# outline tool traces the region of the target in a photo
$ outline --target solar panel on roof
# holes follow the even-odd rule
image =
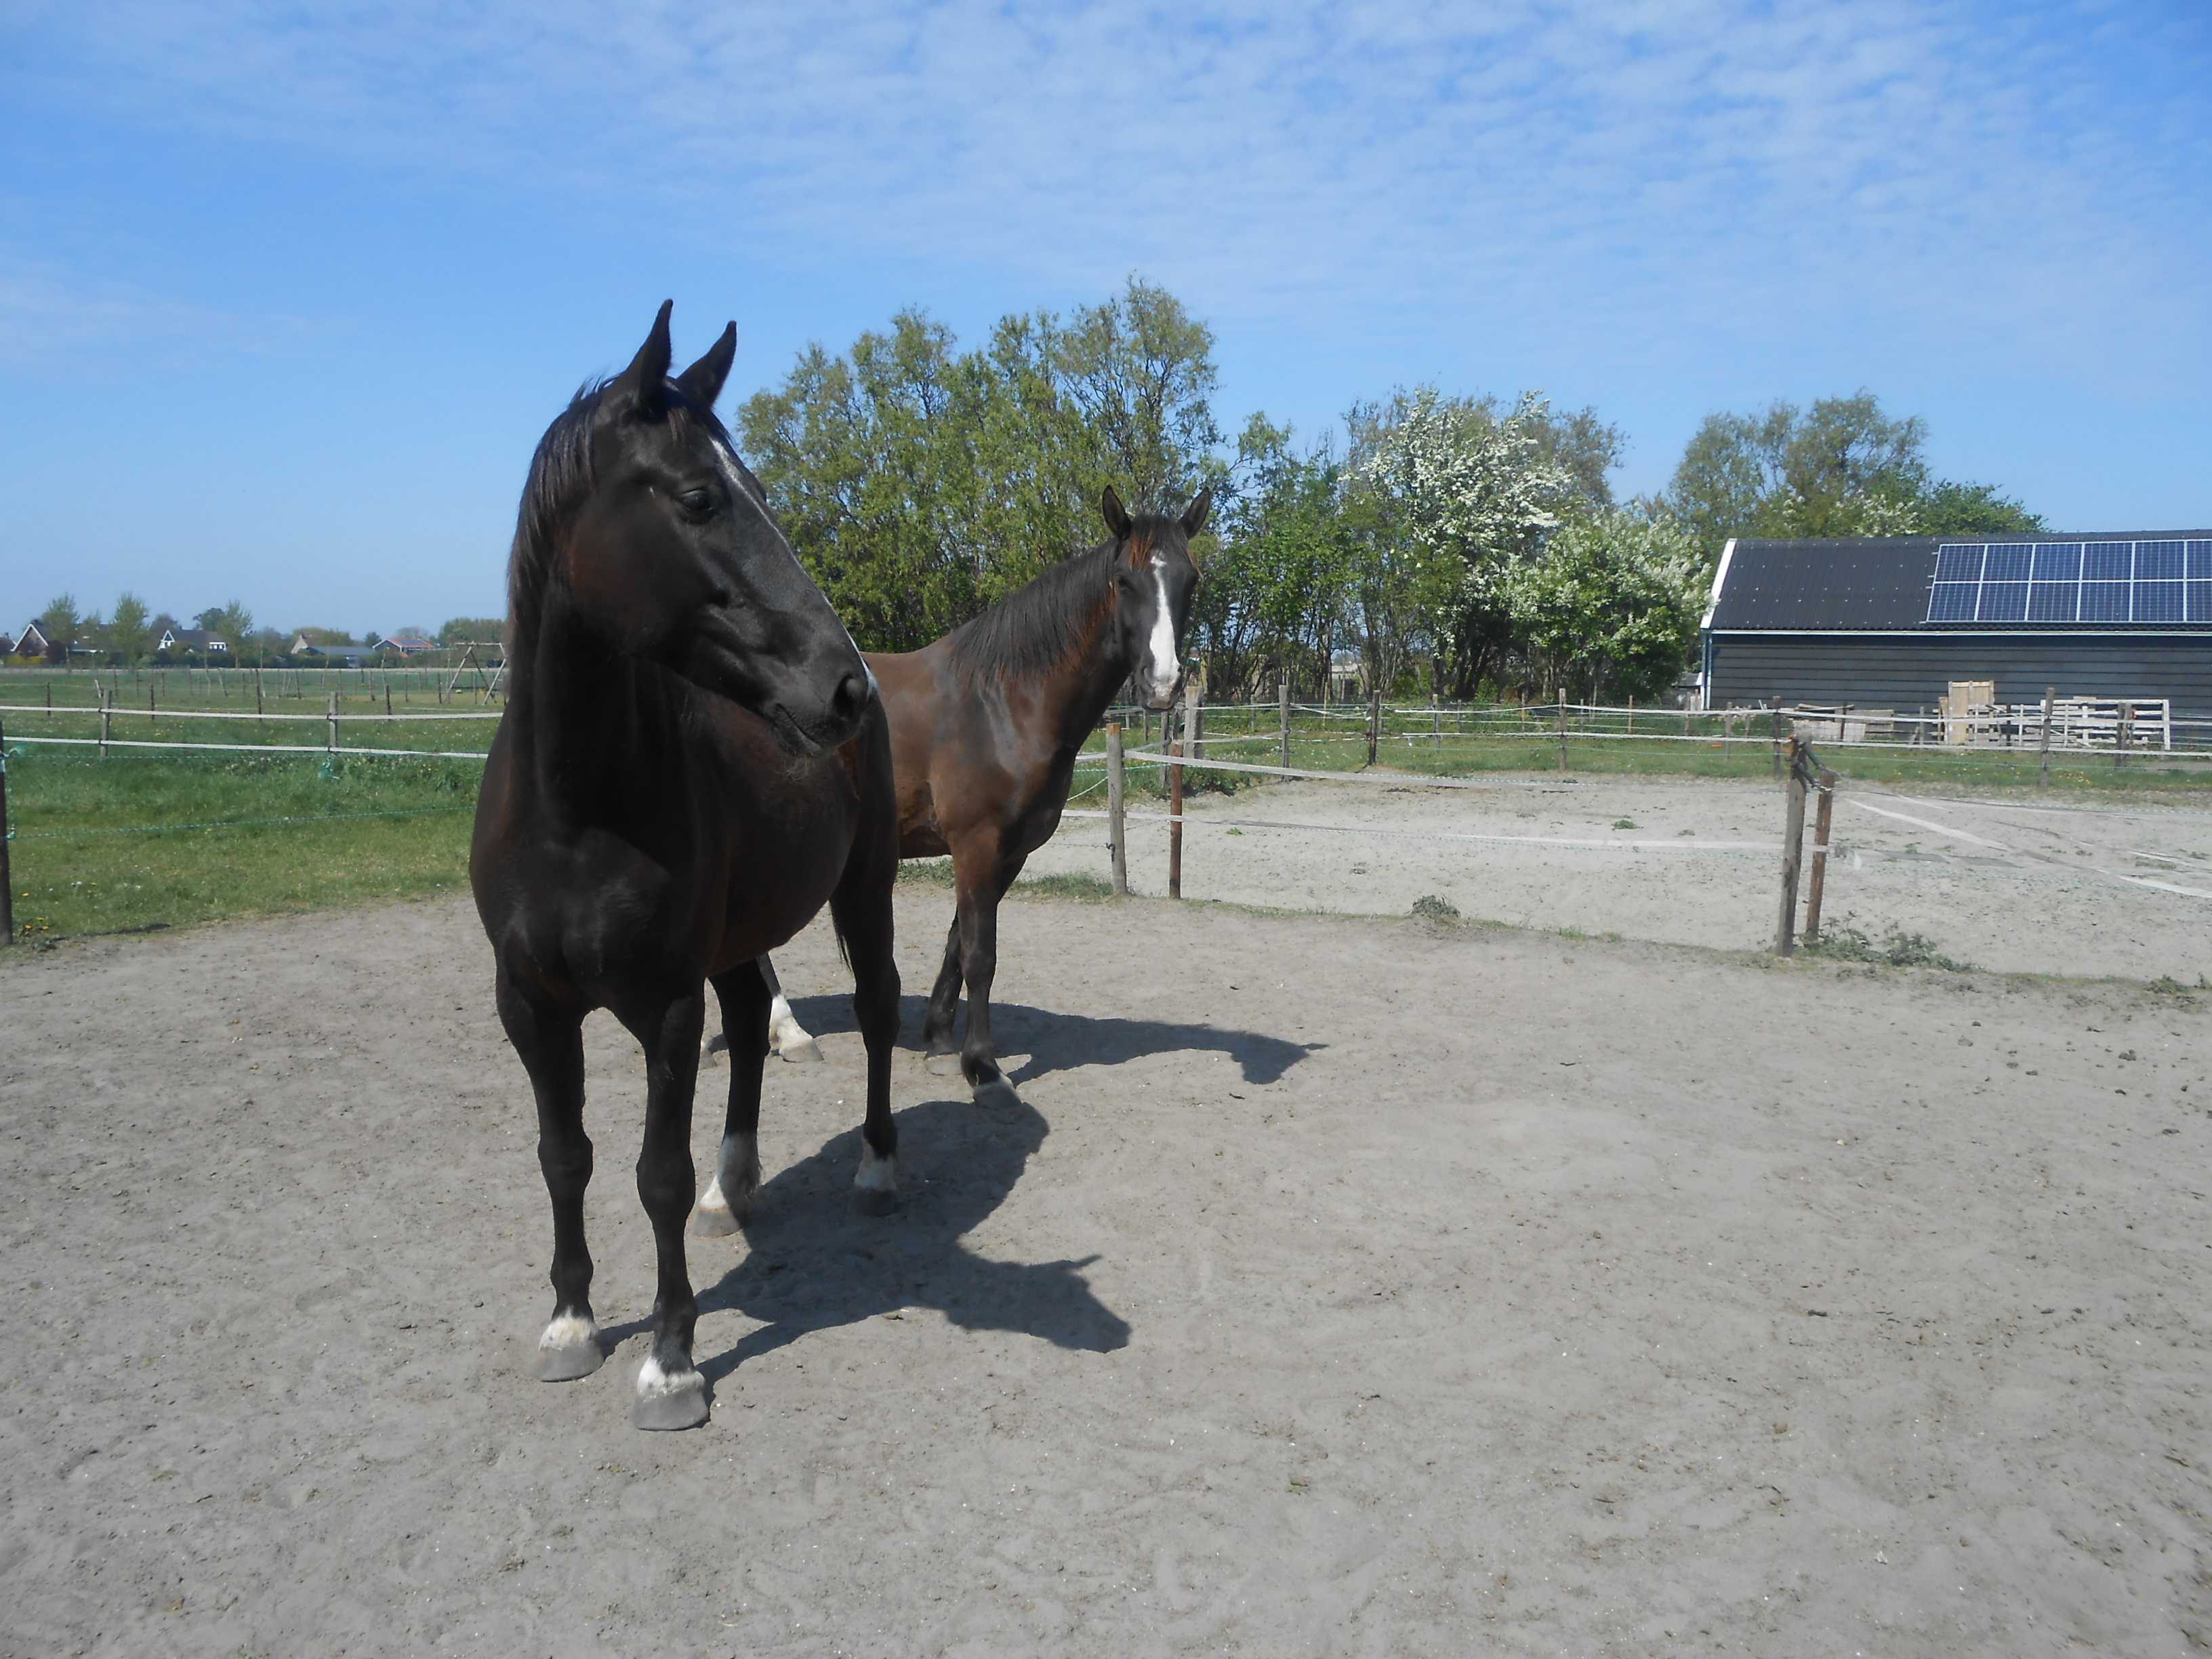
[[[2148,538],[2139,541],[1942,543],[1926,617],[1929,623],[2212,623],[2212,539]]]

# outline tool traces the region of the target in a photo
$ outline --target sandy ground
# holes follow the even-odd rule
[[[547,1308],[547,1226],[525,1082],[493,1019],[486,950],[466,905],[447,902],[73,945],[0,968],[0,1096],[8,1260],[0,1651],[9,1655],[858,1655],[2178,1654],[2212,1642],[2206,1388],[2212,1024],[2202,1003],[2128,988],[1755,963],[1676,948],[1143,902],[1009,903],[1002,923],[1001,1023],[1023,1103],[982,1111],[906,1052],[896,1077],[908,1203],[888,1221],[847,1218],[860,1052],[840,996],[802,999],[828,1062],[771,1066],[763,1151],[772,1179],[749,1237],[693,1243],[712,1425],[670,1437],[627,1426],[652,1255],[629,1181],[642,1085],[633,1044],[604,1016],[590,1026],[599,1310],[622,1347],[594,1378],[544,1386],[522,1370]],[[945,899],[927,890],[903,902],[904,972],[918,994]],[[798,983],[833,984],[835,950],[817,927],[784,954]]]
[[[1504,781],[1474,789],[1304,782],[1193,798],[1184,859],[1183,896],[1297,909],[1405,915],[1423,894],[1442,896],[1467,915],[1525,926],[1741,950],[1771,944],[1778,917],[1784,796],[1771,783],[1610,779]],[[1835,806],[1825,917],[1879,940],[1893,931],[1928,937],[1946,955],[1998,971],[2197,980],[2212,975],[2212,793],[2153,803],[2067,796],[1997,802],[1908,794],[1845,784]],[[1029,872],[1109,870],[1103,817],[1068,817],[1054,842],[1031,858]],[[1167,826],[1141,821],[1130,828],[1132,888],[1157,896],[1167,892]],[[1164,811],[1149,800],[1132,811]]]

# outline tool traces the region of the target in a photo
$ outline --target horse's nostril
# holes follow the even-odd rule
[[[849,672],[841,679],[831,701],[831,714],[840,723],[856,723],[866,708],[870,689],[866,675],[860,673]]]

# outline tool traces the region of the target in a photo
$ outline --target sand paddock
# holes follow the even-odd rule
[[[7,1251],[4,1654],[1468,1655],[1475,1653],[2179,1654],[2212,1642],[2206,1402],[2212,1091],[2203,1002],[2126,988],[1757,963],[1692,949],[1140,901],[1008,904],[997,994],[1020,1105],[981,1111],[908,1052],[896,1073],[908,1202],[884,1222],[848,1218],[860,1056],[842,996],[802,996],[827,1063],[771,1066],[762,1146],[770,1184],[748,1237],[692,1244],[713,1423],[680,1436],[633,1431],[625,1408],[650,1293],[651,1242],[630,1186],[642,1085],[634,1045],[603,1015],[589,1026],[598,1307],[621,1351],[588,1381],[537,1385],[522,1367],[548,1310],[546,1212],[526,1084],[491,1013],[488,955],[466,903],[446,902],[76,945],[0,969],[0,1092]],[[943,925],[943,894],[902,899],[909,1037]],[[838,985],[835,948],[817,927],[782,956],[795,988]],[[727,1071],[704,1072],[696,1151],[706,1168]]]

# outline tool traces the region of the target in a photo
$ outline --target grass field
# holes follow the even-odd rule
[[[8,769],[15,919],[19,936],[30,940],[176,925],[221,918],[416,896],[464,885],[470,824],[481,767],[471,762],[354,758],[332,768],[313,757],[110,757],[11,749]]]
[[[301,675],[295,696],[264,696],[263,713],[326,713],[334,690],[341,714],[375,717],[340,722],[340,753],[98,751],[39,743],[45,737],[97,738],[100,727],[90,676],[0,675],[0,704],[31,705],[33,712],[6,714],[13,886],[18,935],[33,941],[424,895],[465,884],[468,830],[480,769],[475,760],[362,757],[349,747],[480,751],[491,738],[491,722],[425,717],[485,710],[471,694],[447,705],[434,678],[394,679],[388,720],[383,684],[374,674],[336,676],[328,689]],[[170,672],[103,686],[117,699],[109,732],[115,739],[323,747],[330,730],[322,720],[211,719],[254,712],[252,677]],[[1637,738],[1612,724],[1569,732],[1571,775],[1758,779],[1771,775],[1773,750],[1767,737],[1723,737],[1717,717],[1696,717],[1692,741],[1650,741],[1650,728],[1678,732],[1683,715],[1640,715]],[[1379,746],[1381,767],[1418,775],[1559,775],[1556,729],[1521,729],[1495,715],[1481,733],[1397,730]],[[2036,781],[2035,755],[1937,746],[1824,750],[1823,759],[1847,780],[1922,789],[1985,791],[2027,788]],[[2205,756],[2136,752],[2118,767],[2111,752],[2053,756],[2052,791],[2178,794],[2212,785]],[[1212,758],[1279,762],[1273,708],[1210,709],[1206,736]],[[1291,761],[1299,768],[1351,771],[1364,765],[1364,738],[1346,723],[1305,715],[1294,732]],[[1194,793],[1266,787],[1259,776],[1190,771],[1185,783]],[[1096,809],[1105,802],[1103,763],[1078,769],[1072,805]],[[1154,799],[1165,791],[1165,768],[1139,761],[1128,770],[1131,793]],[[928,866],[913,866],[908,879],[932,879]],[[131,710],[125,691],[153,703]]]

